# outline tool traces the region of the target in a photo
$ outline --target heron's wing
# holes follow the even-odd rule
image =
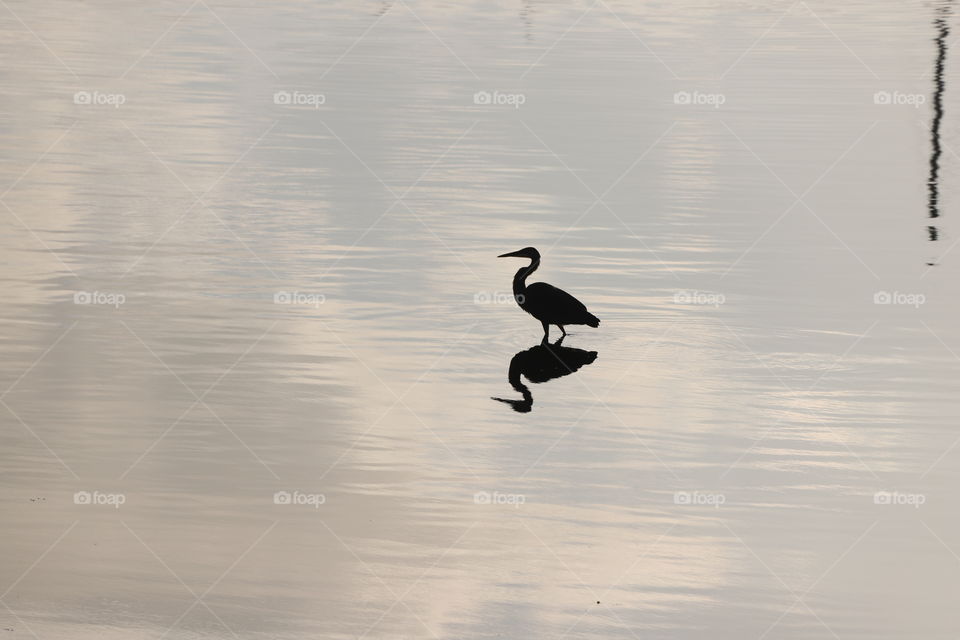
[[[550,303],[566,309],[573,309],[586,311],[586,306],[570,294],[563,290],[545,282],[536,282],[527,287],[528,294]]]
[[[540,307],[548,309],[556,318],[558,323],[568,322],[573,323],[581,322],[585,314],[590,315],[585,305],[568,293],[563,290],[544,282],[537,282],[527,286],[527,295],[531,302]]]

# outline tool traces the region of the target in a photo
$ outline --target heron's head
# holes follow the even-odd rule
[[[516,257],[527,258],[535,262],[540,260],[540,254],[534,247],[527,247],[520,250],[503,254],[497,257]]]

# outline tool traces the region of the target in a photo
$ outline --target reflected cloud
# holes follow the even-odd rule
[[[597,352],[562,346],[563,336],[554,343],[544,342],[515,354],[511,359],[508,371],[508,381],[513,388],[522,395],[522,400],[493,397],[492,399],[508,404],[517,412],[526,413],[532,410],[533,398],[529,388],[521,381],[521,376],[533,383],[541,383],[574,373],[582,367],[592,363],[597,357]]]

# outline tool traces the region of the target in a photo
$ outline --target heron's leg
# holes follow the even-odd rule
[[[543,329],[544,331],[544,335],[543,339],[544,341],[548,341],[549,337],[549,324],[546,322],[542,322]]]

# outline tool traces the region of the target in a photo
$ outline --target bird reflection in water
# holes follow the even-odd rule
[[[941,126],[944,115],[943,102],[945,87],[945,70],[949,32],[949,18],[952,14],[952,0],[937,5],[934,26],[936,33],[935,41],[937,52],[934,63],[933,117],[930,128],[931,138],[931,151],[929,161],[929,174],[927,182],[928,192],[928,217],[932,220],[927,227],[928,239],[933,242],[939,240],[939,230],[934,221],[940,217],[940,160],[942,153]],[[935,266],[935,262],[927,262],[928,266]]]
[[[521,375],[533,383],[541,383],[576,372],[580,368],[594,362],[597,357],[597,352],[562,346],[563,336],[553,344],[545,340],[538,345],[516,353],[510,361],[508,373],[508,380],[512,387],[522,395],[522,400],[500,398],[494,397],[493,399],[510,405],[514,411],[524,413],[532,411],[533,398],[529,388],[521,381]]]

